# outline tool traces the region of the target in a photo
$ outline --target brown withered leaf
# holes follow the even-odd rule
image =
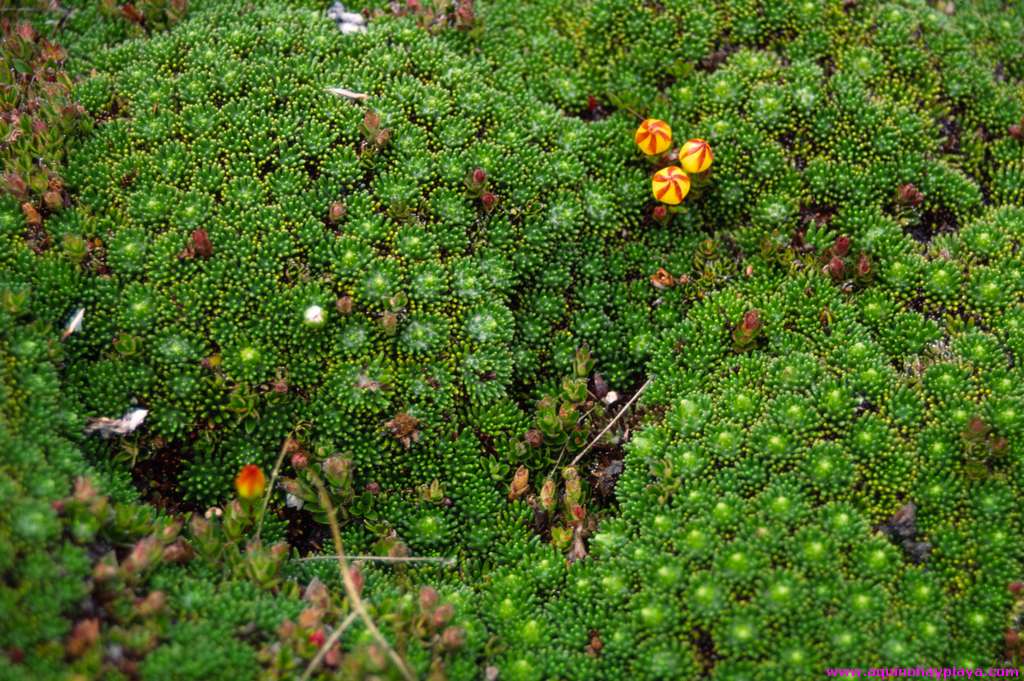
[[[515,473],[512,481],[510,484],[509,499],[514,500],[523,496],[529,488],[529,470],[524,466],[519,466]]]
[[[132,3],[126,3],[119,8],[123,16],[129,21],[141,25],[144,21],[145,17]]]
[[[669,288],[675,284],[675,280],[669,272],[663,268],[659,268],[655,274],[651,275],[650,279],[655,288],[660,289]]]
[[[401,442],[406,449],[410,448],[412,443],[419,441],[420,435],[418,428],[420,421],[416,418],[404,412],[399,414],[385,424],[393,436]]]
[[[583,541],[582,532],[582,528],[578,525],[573,531],[573,537],[571,546],[567,556],[568,561],[572,563],[585,558],[588,554],[586,547]]]
[[[37,209],[29,202],[24,202],[21,207],[24,216],[27,223],[32,226],[38,226],[42,224],[42,218]]]
[[[191,246],[195,255],[201,258],[208,258],[212,256],[213,252],[213,246],[205,229],[200,228],[193,231],[191,237]]]
[[[100,630],[100,621],[96,618],[91,618],[78,621],[74,627],[66,645],[66,649],[69,656],[73,658],[81,657],[99,638]]]

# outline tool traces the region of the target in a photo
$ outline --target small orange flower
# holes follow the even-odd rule
[[[672,134],[670,126],[664,121],[657,119],[646,119],[640,125],[635,134],[635,142],[645,154],[653,156],[663,153],[671,146]]]
[[[689,139],[679,150],[679,159],[684,170],[688,173],[695,174],[704,172],[711,166],[713,159],[713,154],[710,146],[704,139]]]
[[[685,198],[690,188],[690,178],[682,169],[676,166],[670,166],[657,171],[652,180],[652,191],[654,198],[663,203],[671,205],[677,205]]]
[[[266,482],[264,474],[260,467],[254,464],[244,465],[235,479],[236,490],[240,498],[246,500],[252,500],[261,496],[265,490]]]

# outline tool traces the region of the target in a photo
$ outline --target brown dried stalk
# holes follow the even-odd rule
[[[649,378],[633,396],[627,403],[606,426],[573,460],[569,465],[571,467],[575,466],[578,462],[610,429],[628,410],[631,406],[647,388],[653,380]]]
[[[326,512],[337,554],[339,569],[345,589],[353,609],[363,621],[370,633],[387,652],[393,663],[398,667],[404,678],[412,681],[416,678],[404,661],[382,634],[368,613],[356,587],[349,569],[349,565],[344,553],[342,540],[334,509],[326,489],[318,474],[310,467],[309,476],[317,490],[321,505]]]
[[[320,648],[317,654],[311,661],[299,681],[307,681],[310,677],[318,668],[327,653],[356,618],[358,616],[356,612],[351,612],[341,624],[331,635]]]

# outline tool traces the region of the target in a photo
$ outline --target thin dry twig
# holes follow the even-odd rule
[[[575,466],[578,462],[604,435],[627,411],[652,382],[653,378],[648,378],[647,380],[627,403],[605,427],[573,460],[569,465],[570,467]]]
[[[353,561],[362,560],[375,562],[396,563],[403,563],[422,562],[437,563],[450,566],[455,564],[455,559],[446,557],[409,557],[407,556],[401,557],[358,555],[346,557]],[[297,559],[300,562],[308,561],[331,560],[337,560],[337,555],[322,555],[318,556],[308,556]]]
[[[365,93],[356,92],[343,87],[325,88],[325,90],[329,93],[352,100],[360,101],[364,101],[368,99],[369,95]]]
[[[344,553],[342,540],[334,509],[326,489],[320,477],[310,468],[310,478],[316,487],[322,508],[327,512],[327,516],[336,550],[339,569],[345,589],[353,609],[363,621],[370,633],[387,652],[392,661],[401,672],[403,677],[412,681],[415,677],[402,658],[382,634],[368,613],[355,585],[349,569],[349,565]]]
[[[280,470],[285,455],[288,448],[290,436],[283,443],[271,475],[269,483],[266,487],[257,523],[255,538],[259,540],[265,514],[269,503],[270,496],[274,487],[275,482]]]
[[[552,478],[557,470],[566,451],[569,442],[568,439],[561,449],[555,463],[548,476],[548,478]],[[576,425],[578,425],[584,421],[597,407],[596,403],[595,406],[590,409],[584,414],[577,419]]]
[[[310,662],[299,681],[307,681],[310,677],[319,667],[323,659],[331,648],[339,639],[356,618],[359,615],[353,610],[345,619],[320,648],[317,654]]]

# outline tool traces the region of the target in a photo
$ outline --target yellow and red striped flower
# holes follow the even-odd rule
[[[682,169],[676,166],[670,166],[659,170],[652,178],[652,191],[654,198],[663,203],[671,205],[677,205],[685,198],[690,188],[690,178]]]
[[[711,166],[713,159],[713,154],[710,146],[707,141],[698,138],[689,140],[679,149],[679,159],[683,169],[688,173],[695,174],[701,173],[705,171]]]
[[[252,500],[261,496],[265,490],[266,480],[263,472],[260,467],[254,464],[249,464],[242,467],[235,480],[235,484],[237,492],[240,498],[246,500]]]
[[[645,119],[638,128],[635,134],[635,142],[645,154],[653,156],[663,153],[671,146],[672,138],[672,132],[670,126],[664,121],[657,119]]]

